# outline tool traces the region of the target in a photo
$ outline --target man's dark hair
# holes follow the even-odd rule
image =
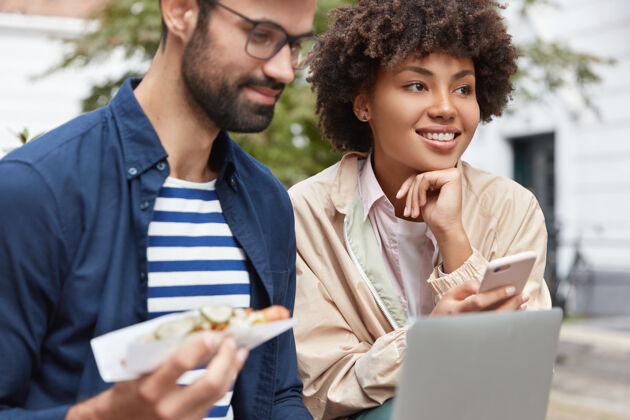
[[[199,9],[199,14],[197,22],[197,27],[201,27],[206,25],[208,21],[212,7],[213,6],[210,1],[204,0],[197,0],[198,5]],[[162,21],[161,40],[163,48],[165,47],[167,39],[168,33],[168,29],[162,16]],[[161,0],[158,0],[160,7],[161,11]]]
[[[435,52],[445,53],[458,58],[469,57],[473,60],[476,80],[476,94],[482,121],[488,121],[501,114],[509,99],[513,88],[509,78],[517,71],[517,52],[497,10],[499,6],[494,0],[359,0],[357,5],[341,7],[331,12],[331,17],[336,18],[322,38],[325,44],[312,63],[310,81],[317,94],[316,109],[320,116],[320,127],[337,150],[369,151],[373,142],[369,125],[358,121],[353,112],[352,100],[360,92],[372,93],[380,66],[392,68],[401,63],[413,53],[423,57]]]

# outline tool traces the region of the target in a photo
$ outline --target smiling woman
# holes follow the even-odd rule
[[[517,53],[492,0],[366,0],[334,11],[335,21],[323,38],[323,48],[313,61],[310,79],[316,91],[320,125],[335,148],[348,152],[339,163],[290,189],[296,220],[297,249],[296,342],[306,405],[316,419],[355,416],[363,418],[388,418],[389,399],[393,398],[406,345],[406,320],[419,316],[487,310],[525,310],[551,307],[549,293],[544,280],[546,233],[542,213],[533,195],[513,181],[472,168],[460,158],[470,144],[480,121],[488,121],[501,114],[512,90],[510,78],[516,71]],[[528,250],[536,251],[537,263],[522,294],[505,287],[478,293],[479,281],[489,260]]]
[[[403,180],[419,171],[424,172],[454,167],[457,160],[468,146],[477,127],[479,119],[479,106],[476,99],[474,64],[471,58],[457,58],[441,53],[432,53],[422,58],[413,55],[391,70],[385,67],[379,69],[372,92],[359,94],[354,101],[354,111],[359,115],[366,116],[372,131],[375,162],[378,160],[377,173],[381,167],[387,167],[399,174],[397,178]],[[390,172],[388,179],[392,178],[394,174]]]

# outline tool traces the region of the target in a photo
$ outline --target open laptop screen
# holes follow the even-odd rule
[[[418,419],[441,420],[536,420],[545,418],[562,316],[562,310],[555,308],[547,311],[498,313],[489,312],[418,319],[410,328],[408,334],[408,345],[394,405],[392,420],[414,420]]]

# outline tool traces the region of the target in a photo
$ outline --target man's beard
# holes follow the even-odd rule
[[[274,111],[274,105],[255,104],[239,98],[239,94],[245,86],[256,86],[282,90],[284,85],[271,79],[258,80],[248,74],[230,82],[227,75],[217,71],[206,71],[213,68],[213,58],[208,53],[209,41],[201,28],[205,25],[198,25],[192,38],[185,48],[182,61],[182,75],[184,83],[196,105],[202,110],[210,121],[219,128],[236,132],[258,132],[267,128],[272,120]]]

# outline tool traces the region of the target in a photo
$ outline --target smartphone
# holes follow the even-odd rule
[[[487,265],[485,273],[480,285],[478,292],[483,292],[503,286],[514,286],[517,294],[522,292],[536,260],[536,254],[533,250],[520,253],[496,259],[492,261]]]

